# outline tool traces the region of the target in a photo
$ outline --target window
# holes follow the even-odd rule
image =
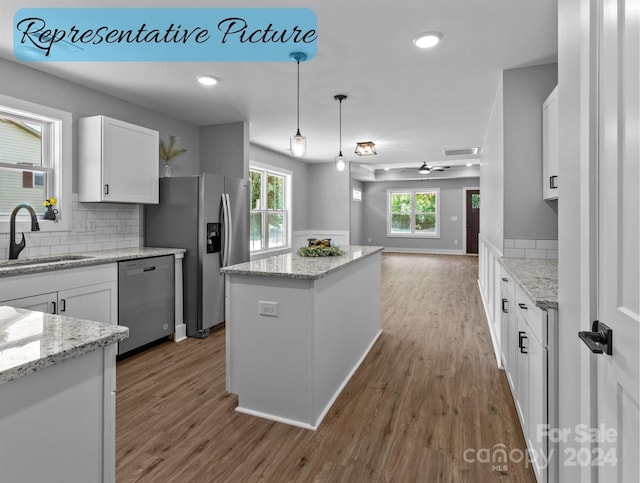
[[[32,206],[36,212],[42,215],[44,209],[42,204],[45,199],[53,197],[57,198],[60,223],[44,220],[40,224],[41,230],[70,230],[71,210],[71,177],[70,169],[71,155],[71,115],[65,112],[0,95],[0,232],[8,233],[10,213],[17,204],[26,203]],[[20,217],[27,216],[26,211],[20,211]]]
[[[435,189],[428,190],[388,190],[388,236],[409,237],[439,237],[439,190]]]
[[[291,174],[274,170],[270,168],[252,163],[250,170],[251,192],[250,235],[250,249],[252,253],[286,249],[290,247],[290,228],[289,224],[290,214],[289,196],[291,180]]]

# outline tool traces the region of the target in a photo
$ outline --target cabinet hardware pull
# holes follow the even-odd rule
[[[558,176],[556,175],[549,177],[549,184],[550,189],[558,189],[558,188],[555,183],[555,179],[556,180]]]
[[[526,354],[528,353],[523,349],[527,349],[526,348],[523,343],[524,340],[527,339],[526,332],[522,331],[519,331],[519,348],[521,353]]]
[[[526,310],[528,310],[528,307],[523,303],[518,303],[518,305],[521,309]]]
[[[508,282],[509,280],[506,278],[504,277],[503,276],[501,280],[504,282]]]
[[[579,338],[584,342],[593,353],[598,354],[606,353],[608,355],[612,355],[613,351],[612,342],[612,329],[607,326],[607,325],[596,320],[592,325],[592,331],[580,331],[578,334]]]
[[[52,303],[52,312],[50,313],[54,314],[57,314],[56,305],[57,305],[55,301],[50,302]]]
[[[60,302],[60,312],[65,312],[66,310],[66,299],[61,299]]]
[[[110,185],[106,184],[104,186],[104,194],[107,195],[109,194],[109,186]]]
[[[504,305],[509,301],[505,298],[502,298],[502,312],[504,313],[508,313],[507,307]]]

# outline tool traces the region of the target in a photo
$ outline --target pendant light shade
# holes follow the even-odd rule
[[[339,101],[339,155],[335,157],[335,169],[338,171],[345,171],[347,164],[345,157],[343,156],[341,148],[342,144],[342,135],[341,118],[342,120],[341,111],[341,107],[342,101],[348,97],[343,94],[339,94],[334,96],[335,100]]]
[[[307,60],[307,55],[302,52],[295,52],[290,54],[290,58],[297,62],[297,131],[295,135],[290,137],[290,151],[293,156],[300,157],[306,155],[307,150],[306,137],[301,135],[300,130],[300,62]]]

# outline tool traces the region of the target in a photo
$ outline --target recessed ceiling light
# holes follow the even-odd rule
[[[414,37],[413,40],[414,45],[419,48],[424,49],[433,47],[438,44],[443,37],[441,33],[437,32],[424,32]]]
[[[385,171],[389,171],[391,169],[389,167],[385,167],[384,169]]]
[[[469,167],[473,166],[473,164],[471,163],[467,163],[466,166]]]
[[[216,85],[219,81],[217,78],[211,75],[199,75],[198,74],[197,79],[199,83],[205,86],[212,86]]]

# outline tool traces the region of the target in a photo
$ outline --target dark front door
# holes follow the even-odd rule
[[[478,237],[480,225],[480,190],[466,190],[466,253],[471,254],[478,254]]]

